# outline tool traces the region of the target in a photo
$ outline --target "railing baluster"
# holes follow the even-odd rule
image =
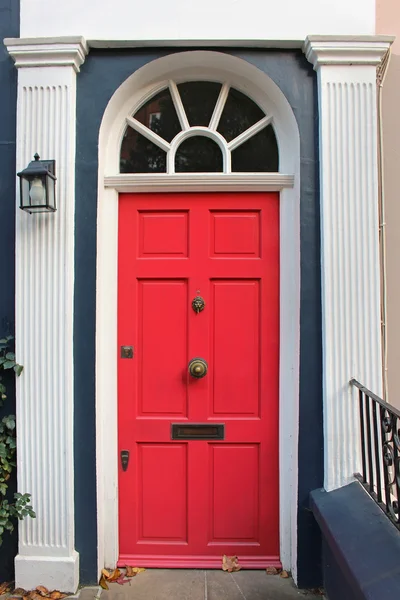
[[[371,425],[370,404],[370,400],[369,396],[365,393],[366,409],[367,436],[368,467],[369,471],[369,487],[370,493],[374,493],[374,478],[372,456],[372,438]]]
[[[399,512],[400,508],[399,504],[400,496],[400,487],[399,483],[400,473],[400,461],[399,442],[400,444],[399,435],[400,434],[399,427],[399,421],[393,416],[393,443],[394,463],[393,467],[394,477],[394,487],[393,494],[394,498],[392,501],[392,507],[395,514],[397,523],[399,523]]]
[[[386,514],[387,512],[387,508],[390,502],[390,492],[389,479],[388,466],[385,461],[385,458],[383,452],[383,446],[382,444],[383,467],[384,474],[385,490]],[[384,429],[384,425],[385,411],[383,407],[380,407],[381,424],[381,428],[383,444],[386,442],[386,433]]]
[[[378,428],[377,417],[376,402],[372,401],[373,411],[373,427],[374,435],[375,457],[376,476],[377,482],[377,493],[378,503],[382,502],[381,478],[380,457],[380,452],[378,434]]]
[[[363,481],[365,482],[367,481],[366,464],[365,440],[365,434],[364,411],[364,396],[363,392],[359,389],[359,396],[360,418],[361,440],[362,462],[362,471]]]
[[[400,410],[387,403],[353,378],[350,383],[359,389],[360,436],[362,463],[362,475],[355,473],[356,477],[371,496],[378,504],[393,523],[400,530]],[[382,493],[382,486],[384,482],[385,494]]]

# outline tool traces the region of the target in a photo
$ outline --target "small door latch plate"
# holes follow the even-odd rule
[[[130,359],[132,359],[134,356],[134,350],[133,346],[121,346],[121,358]]]
[[[125,471],[127,470],[129,462],[129,451],[125,450],[122,450],[121,453],[121,462],[122,470]]]

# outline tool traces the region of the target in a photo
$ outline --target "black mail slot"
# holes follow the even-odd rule
[[[171,426],[171,439],[180,440],[224,440],[225,426],[224,424],[210,424],[208,423],[204,424],[198,423],[200,424],[173,423]]]

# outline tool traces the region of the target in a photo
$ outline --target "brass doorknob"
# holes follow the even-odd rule
[[[198,357],[192,359],[189,363],[188,368],[190,375],[195,378],[200,378],[204,377],[207,373],[208,369],[208,363],[203,359]]]

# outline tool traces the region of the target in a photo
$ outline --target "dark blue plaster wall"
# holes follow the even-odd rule
[[[385,600],[400,597],[400,536],[399,531],[379,507],[365,491],[358,481],[328,493],[323,489],[314,490],[311,495],[311,508],[322,533],[323,545],[323,570],[325,591],[329,600]]]
[[[14,320],[15,316],[14,306],[15,292],[15,224],[16,128],[17,71],[3,43],[4,37],[19,37],[19,0],[0,0],[0,105],[1,109],[0,128],[0,338],[6,333],[14,334],[15,330]],[[0,574],[0,581],[12,579],[14,570],[14,557],[17,552],[17,531],[11,535],[4,533],[4,542],[1,547]],[[15,413],[15,394],[13,374],[10,374],[9,380],[4,379],[7,386],[7,400],[5,404],[0,410],[0,418],[5,414]],[[16,488],[15,472],[9,490],[12,495]]]
[[[75,302],[74,349],[75,373],[75,474],[76,548],[80,553],[81,583],[94,582],[97,570],[96,556],[97,544],[96,515],[95,412],[95,318],[97,179],[98,136],[101,120],[108,102],[115,91],[133,72],[150,61],[178,50],[171,49],[122,51],[92,50],[78,75],[77,108],[76,185]],[[292,107],[299,126],[301,142],[301,325],[299,466],[298,557],[298,579],[300,587],[314,587],[321,583],[320,565],[321,551],[320,534],[308,506],[309,492],[322,485],[323,464],[321,356],[320,264],[317,138],[316,80],[311,66],[300,51],[231,50],[227,53],[249,61],[268,74],[282,90]]]

